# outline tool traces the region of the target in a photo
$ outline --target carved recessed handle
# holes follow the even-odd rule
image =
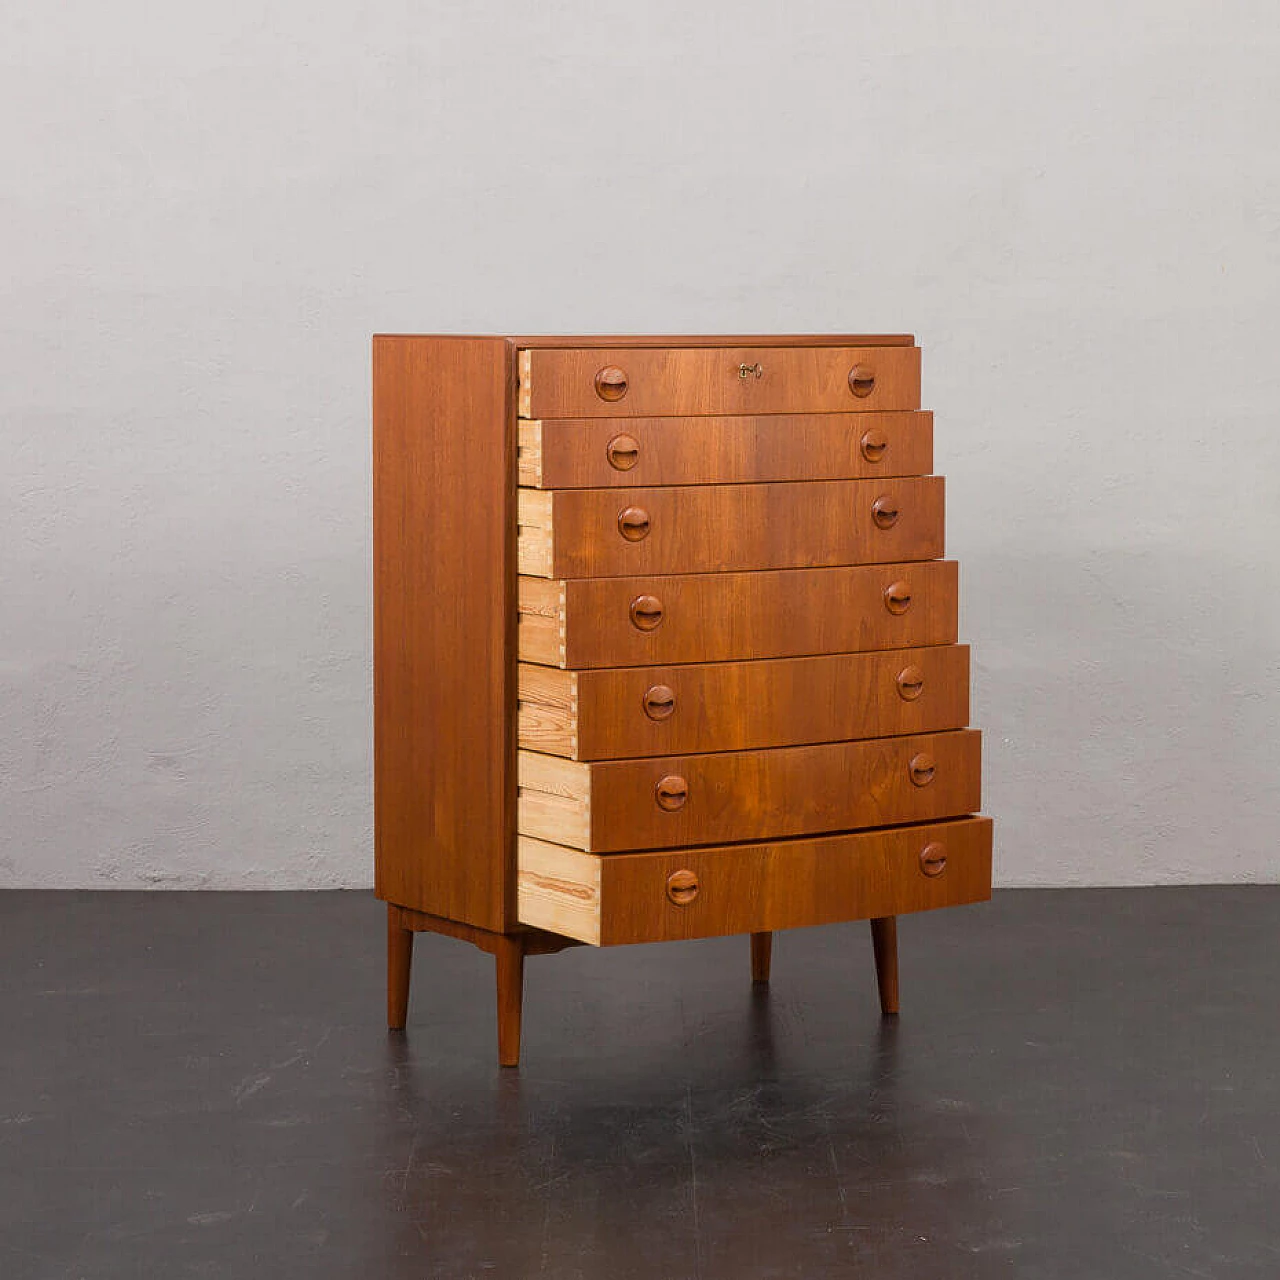
[[[664,615],[664,609],[660,600],[655,596],[646,594],[637,597],[630,603],[629,614],[632,624],[640,631],[649,632],[655,630],[662,622]]]
[[[700,886],[696,873],[687,869],[680,869],[668,876],[666,887],[666,894],[670,901],[678,906],[683,906],[693,901],[698,895]]]
[[[629,435],[624,433],[611,438],[606,446],[606,456],[610,466],[617,471],[627,471],[635,466],[639,457],[639,446],[637,441]]]
[[[650,514],[642,508],[630,506],[625,508],[619,513],[617,521],[618,528],[623,538],[631,542],[637,542],[644,539],[649,535],[651,528]]]
[[[645,713],[649,718],[655,721],[661,721],[669,718],[674,712],[676,708],[676,703],[674,691],[666,685],[656,685],[649,688],[643,696],[643,705]]]
[[[916,787],[924,787],[933,782],[936,771],[934,756],[927,752],[921,752],[912,757],[909,763],[909,773],[911,781]]]
[[[674,812],[683,807],[688,797],[688,785],[686,780],[679,775],[671,774],[660,779],[655,786],[655,799],[659,807],[668,812]]]
[[[913,599],[910,587],[905,581],[896,580],[887,587],[884,592],[884,600],[886,609],[891,613],[897,615],[903,615],[910,607]]]
[[[624,397],[628,389],[628,382],[626,372],[617,366],[607,366],[600,369],[595,376],[594,384],[597,395],[603,400],[614,403]]]
[[[855,397],[864,398],[872,394],[875,383],[875,370],[869,363],[861,362],[852,367],[847,378],[851,392]]]
[[[924,675],[919,666],[911,664],[900,671],[896,679],[898,694],[906,701],[914,701],[922,694],[924,686]]]
[[[872,503],[872,519],[876,526],[885,531],[897,523],[900,513],[897,500],[889,495],[881,495]]]
[[[887,452],[888,446],[888,436],[881,428],[870,428],[862,436],[860,442],[860,449],[862,454],[867,461],[874,463],[881,461]]]
[[[938,842],[930,842],[922,849],[919,856],[919,864],[921,872],[928,877],[936,877],[944,871],[947,861],[945,846]]]

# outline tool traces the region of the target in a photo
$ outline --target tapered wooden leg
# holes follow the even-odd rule
[[[899,989],[897,935],[897,924],[895,915],[870,920],[877,979],[882,1015],[893,1015],[899,1013]]]
[[[388,903],[387,968],[387,1020],[389,1029],[403,1029],[406,1024],[411,975],[413,944],[413,932],[402,925],[399,907]]]
[[[496,938],[494,951],[496,966],[497,996],[498,1047],[499,1065],[506,1067],[518,1066],[520,1054],[524,949],[521,937],[504,936]]]
[[[769,983],[771,967],[772,932],[763,932],[753,932],[750,936],[752,978],[755,983]]]

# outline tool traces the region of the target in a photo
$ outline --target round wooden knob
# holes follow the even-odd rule
[[[898,694],[906,701],[914,701],[922,694],[924,686],[924,675],[921,669],[916,665],[912,664],[901,670],[896,679]]]
[[[659,807],[672,813],[683,807],[688,797],[688,785],[685,779],[678,775],[670,774],[660,779],[655,786],[655,798]]]
[[[647,511],[638,507],[626,507],[619,514],[617,522],[619,531],[624,538],[631,542],[641,541],[649,535],[651,526],[650,517]]]
[[[689,869],[682,869],[673,873],[668,877],[666,885],[666,894],[670,901],[678,906],[686,905],[691,902],[697,897],[699,890],[699,882],[696,874]]]
[[[631,435],[621,434],[610,439],[606,446],[606,456],[610,466],[617,471],[627,471],[635,466],[639,457],[639,444]]]
[[[886,433],[878,428],[871,428],[862,435],[860,442],[860,449],[862,454],[867,461],[874,463],[881,461],[884,457],[888,448],[888,438]]]
[[[676,705],[674,692],[670,687],[663,685],[656,685],[649,688],[643,696],[643,705],[645,713],[649,718],[655,721],[661,721],[667,719],[674,713]]]
[[[947,860],[945,846],[938,842],[930,842],[922,849],[919,856],[919,863],[920,869],[925,876],[935,877],[941,874],[945,868]]]
[[[873,368],[870,364],[863,362],[855,365],[849,372],[848,381],[851,392],[855,397],[864,398],[870,395],[874,389],[875,379],[875,373]]]
[[[872,503],[872,519],[876,526],[884,531],[894,526],[899,518],[900,513],[898,504],[896,499],[888,495],[881,495]]]
[[[890,584],[884,591],[884,601],[887,609],[891,614],[902,615],[910,608],[912,601],[912,595],[908,584],[904,581],[899,580]]]
[[[663,605],[657,597],[645,594],[637,597],[630,603],[629,614],[632,624],[639,630],[646,632],[653,631],[661,624],[664,614]]]
[[[921,752],[911,758],[909,762],[909,773],[911,781],[916,787],[923,787],[929,785],[934,779],[936,770],[935,761],[932,755],[926,752]]]
[[[624,397],[629,387],[625,371],[616,366],[606,366],[598,371],[593,382],[597,395],[605,401],[614,402]]]

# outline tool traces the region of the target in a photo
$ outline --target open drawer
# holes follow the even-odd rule
[[[776,930],[886,916],[987,900],[991,885],[992,822],[983,816],[950,821],[813,838],[654,852],[596,855],[521,836],[518,846],[518,910],[520,922],[599,946]]]

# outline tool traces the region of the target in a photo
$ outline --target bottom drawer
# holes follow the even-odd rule
[[[518,842],[518,913],[520,922],[599,946],[767,931],[899,914],[989,899],[991,883],[992,821],[986,817],[971,818],[823,837],[659,852],[596,855],[522,836]]]

